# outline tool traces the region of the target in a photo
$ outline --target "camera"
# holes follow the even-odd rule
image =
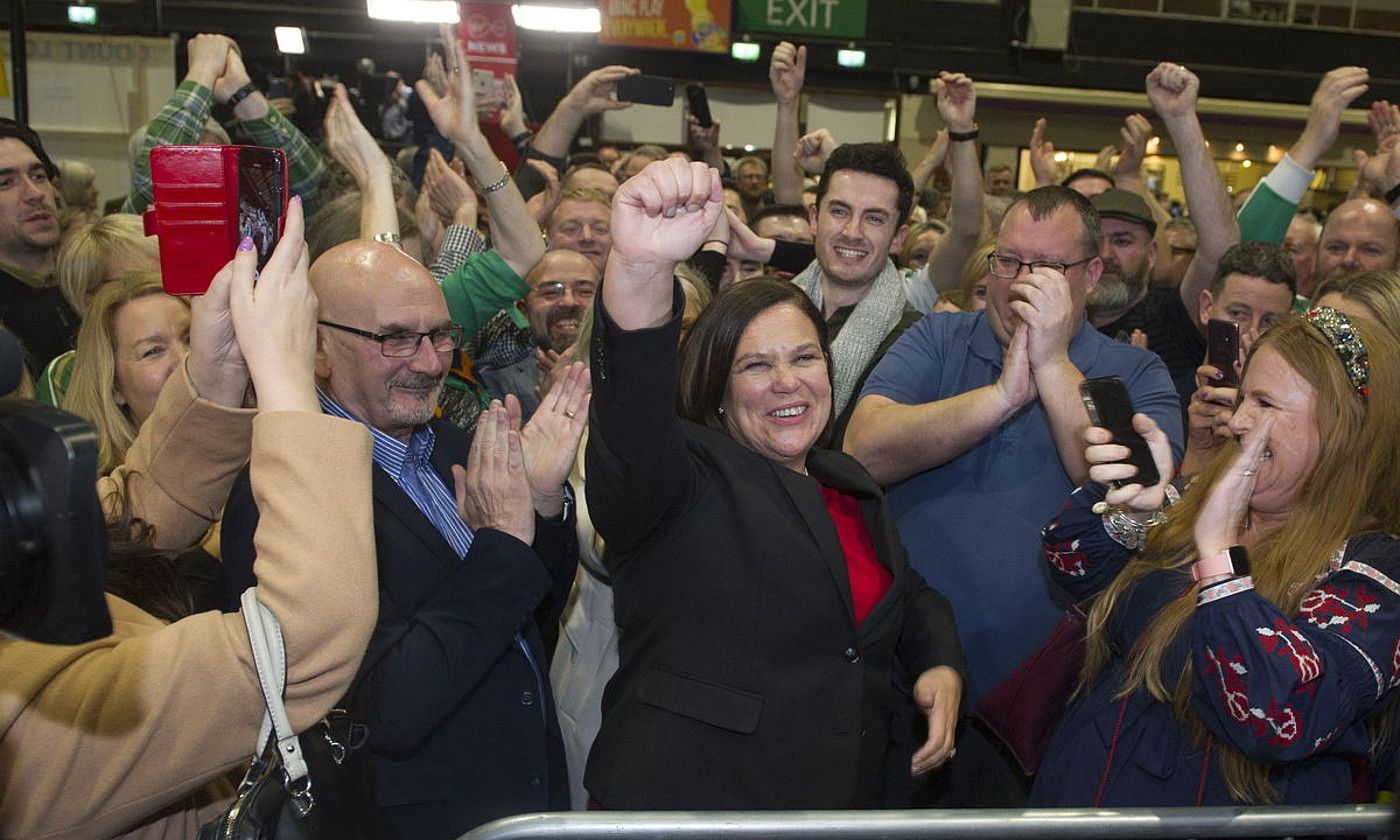
[[[103,591],[107,553],[107,529],[95,490],[99,438],[91,425],[76,416],[39,402],[5,397],[0,400],[0,631],[33,641],[56,644],[78,644],[111,635],[112,626]],[[0,328],[0,365],[7,361],[6,344],[18,345],[9,334]],[[11,354],[16,365],[20,363],[18,352]]]

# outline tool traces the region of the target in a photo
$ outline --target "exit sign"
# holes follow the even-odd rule
[[[787,35],[803,35],[860,38],[866,35],[867,0],[737,0],[739,30],[777,33]]]

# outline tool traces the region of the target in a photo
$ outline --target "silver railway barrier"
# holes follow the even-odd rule
[[[522,815],[501,819],[472,830],[459,840],[639,840],[657,838],[692,840],[752,840],[756,838],[800,838],[807,840],[909,840],[931,838],[1019,839],[1165,838],[1381,835],[1387,832],[1396,810],[1390,805],[1356,805],[1352,806],[1281,806],[1088,809],[1018,809],[748,812],[581,812]]]

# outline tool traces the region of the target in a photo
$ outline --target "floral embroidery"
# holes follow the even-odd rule
[[[1244,678],[1248,672],[1241,655],[1227,656],[1223,650],[1209,650],[1205,651],[1206,663],[1204,676],[1216,676],[1224,708],[1235,721],[1248,726],[1256,737],[1266,738],[1269,745],[1282,747],[1290,745],[1300,737],[1302,727],[1296,711],[1290,706],[1271,699],[1266,710],[1249,705]]]
[[[1367,592],[1365,588],[1359,586],[1354,589],[1325,585],[1312,590],[1305,596],[1300,605],[1300,613],[1308,621],[1317,627],[1349,634],[1354,627],[1365,629],[1368,624],[1368,616],[1379,611],[1379,598]]]
[[[1086,573],[1085,566],[1087,558],[1084,552],[1080,547],[1080,540],[1076,539],[1071,541],[1049,544],[1045,545],[1046,558],[1061,574],[1073,577],[1083,577]]]
[[[1310,641],[1281,618],[1275,618],[1273,628],[1260,627],[1255,629],[1255,633],[1260,636],[1265,650],[1285,657],[1291,662],[1298,677],[1298,684],[1308,689],[1315,689],[1309,683],[1321,676],[1322,668],[1320,658]]]

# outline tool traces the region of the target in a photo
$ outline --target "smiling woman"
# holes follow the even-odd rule
[[[629,809],[878,807],[884,803],[888,769],[895,760],[917,775],[937,769],[952,756],[963,663],[949,604],[911,569],[878,486],[853,458],[817,446],[832,419],[832,387],[824,322],[810,299],[793,283],[759,278],[736,285],[719,295],[695,322],[680,349],[678,384],[676,346],[685,307],[673,271],[703,242],[723,207],[718,175],[703,165],[670,160],[653,163],[618,189],[612,217],[614,243],[595,313],[592,353],[594,398],[587,455],[587,501],[613,582],[619,659],[585,777],[588,793],[605,808]],[[927,737],[913,754],[889,755],[893,728],[917,713],[928,718]]]
[[[1082,684],[1053,738],[1031,795],[1033,806],[1156,806],[1249,803],[1322,804],[1372,800],[1380,774],[1353,777],[1358,767],[1391,767],[1396,753],[1396,651],[1400,649],[1400,466],[1400,347],[1385,329],[1324,307],[1268,330],[1252,347],[1230,431],[1236,435],[1168,509],[1165,484],[1143,489],[1105,429],[1085,432],[1093,481],[1125,485],[1085,484],[1043,533],[1051,574],[1078,599],[1096,598],[1090,610]],[[1162,432],[1142,414],[1134,422],[1153,448],[1159,468],[1168,475],[1171,459]]]

